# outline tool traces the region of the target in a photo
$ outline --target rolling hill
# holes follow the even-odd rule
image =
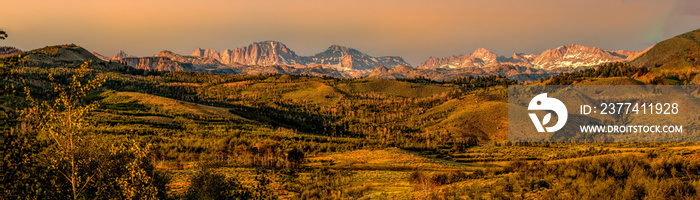
[[[696,72],[700,71],[700,28],[671,38],[658,43],[646,52],[629,63],[636,66],[644,66],[652,69],[661,73],[666,72],[678,72],[691,71]]]

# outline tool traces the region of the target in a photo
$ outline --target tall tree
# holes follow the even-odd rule
[[[44,102],[40,103],[32,98],[30,94],[29,89],[25,87],[25,91],[27,95],[27,100],[31,103],[32,107],[22,111],[25,119],[30,124],[30,128],[39,133],[39,137],[46,137],[54,143],[50,146],[56,155],[49,157],[50,163],[54,163],[53,167],[57,168],[57,172],[69,182],[71,195],[73,199],[78,199],[85,187],[93,178],[93,174],[88,175],[78,173],[87,167],[87,160],[82,160],[77,158],[82,142],[81,138],[87,125],[84,117],[97,107],[96,103],[84,106],[80,105],[81,98],[85,96],[87,92],[100,86],[106,79],[100,78],[89,81],[85,83],[80,82],[88,68],[90,62],[85,62],[80,68],[77,73],[73,75],[71,83],[67,87],[57,83],[51,74],[48,75],[54,90],[60,97],[52,103]]]

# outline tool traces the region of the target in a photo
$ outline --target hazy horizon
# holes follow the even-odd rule
[[[479,48],[485,48],[499,55],[509,56],[515,53],[539,54],[545,50],[572,43],[610,50],[642,50],[664,39],[700,28],[700,2],[689,0],[655,1],[651,0],[531,1],[463,1],[449,0],[436,2],[416,0],[402,1],[352,1],[348,2],[330,1],[226,1],[220,0],[201,2],[181,0],[170,1],[158,0],[144,2],[131,0],[117,2],[78,0],[59,1],[29,0],[3,3],[6,10],[0,13],[0,28],[10,35],[6,40],[0,40],[0,46],[11,46],[26,50],[52,45],[74,43],[106,56],[112,56],[120,50],[139,57],[156,54],[163,49],[187,55],[197,48],[207,48],[219,51],[241,47],[256,42],[270,40],[282,42],[299,55],[308,56],[324,51],[330,45],[340,45],[350,47],[373,56],[401,56],[414,67],[431,57],[442,57],[470,53]]]

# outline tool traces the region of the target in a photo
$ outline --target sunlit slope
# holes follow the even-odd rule
[[[631,62],[634,66],[645,66],[649,68],[653,68],[660,73],[666,72],[691,71],[698,71],[700,66],[700,28],[681,35],[676,36],[658,43],[648,51]]]
[[[362,94],[373,93],[385,96],[409,98],[423,98],[450,92],[457,88],[453,86],[446,86],[435,84],[425,84],[405,82],[393,80],[375,79],[354,79],[337,82],[325,81],[321,78],[317,77],[298,77],[287,75],[282,75],[278,77],[272,77],[262,81],[253,82],[251,81],[241,81],[221,84],[209,87],[208,95],[218,95],[225,94],[226,97],[233,100],[250,98],[263,99],[284,99],[290,101],[312,103],[310,104],[327,106],[337,103],[338,99],[345,96],[354,96]]]
[[[635,66],[643,66],[649,68],[654,76],[640,77],[639,80],[646,82],[653,78],[658,77],[663,78],[663,84],[691,84],[696,85],[700,84],[700,76],[696,76],[700,71],[700,28],[671,38],[658,43],[654,47],[631,62],[629,63]]]
[[[443,93],[449,92],[455,89],[454,87],[434,84],[427,84],[413,83],[393,80],[375,79],[364,79],[364,80],[338,84],[337,88],[342,91],[350,94],[366,92],[372,92],[384,94],[392,96],[412,98],[421,98]]]
[[[207,98],[223,98],[235,106],[248,106],[280,111],[280,101],[287,105],[310,106],[319,107],[320,114],[328,114],[339,111],[345,114],[334,113],[345,120],[363,121],[372,118],[387,116],[388,118],[379,124],[366,124],[370,126],[404,126],[409,127],[419,133],[429,132],[445,136],[445,138],[460,137],[474,137],[482,141],[506,139],[506,88],[494,89],[478,89],[474,91],[463,93],[460,97],[450,96],[463,89],[451,84],[415,83],[395,80],[369,79],[328,80],[320,77],[313,77],[281,75],[253,81],[246,80],[217,84],[206,87],[203,94]],[[295,124],[278,116],[266,116],[259,119],[274,124]],[[353,111],[350,107],[359,106],[370,106],[371,110],[357,110],[357,116],[346,116]],[[431,105],[418,103],[435,101],[444,98],[445,102]],[[406,107],[398,108],[391,105],[406,103]],[[363,117],[358,112],[364,112]]]
[[[632,79],[634,78],[624,77],[612,77],[608,78],[594,78],[577,83],[577,85],[644,85],[644,83],[638,80]]]
[[[224,97],[228,100],[233,101],[241,101],[249,99],[256,99],[256,101],[263,101],[286,100],[293,102],[324,106],[329,106],[337,103],[343,94],[333,87],[319,81],[311,80],[296,80],[292,82],[282,81],[259,82],[243,81],[221,84],[209,87],[205,94],[214,97]]]
[[[132,92],[122,92],[108,91],[101,94],[105,98],[100,101],[107,109],[118,110],[132,110],[151,111],[154,113],[161,113],[169,115],[183,115],[206,116],[212,116],[228,118],[241,118],[238,116],[230,113],[227,109],[209,106],[172,99],[148,94]]]
[[[505,89],[502,88],[497,90],[485,91],[483,95],[475,94],[465,95],[459,98],[450,100],[442,104],[429,109],[424,114],[411,118],[414,120],[421,120],[433,122],[424,127],[426,132],[444,137],[448,137],[461,138],[474,136],[481,141],[496,140],[507,140],[507,105],[505,101]]]
[[[58,62],[65,62],[84,61],[88,60],[97,61],[101,61],[101,60],[88,51],[81,47],[73,44],[68,45],[63,45],[49,46],[22,53],[22,54],[27,56],[33,61],[45,62],[49,63]]]

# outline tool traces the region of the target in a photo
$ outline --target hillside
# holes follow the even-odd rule
[[[102,60],[85,49],[79,46],[72,44],[66,45],[48,46],[44,48],[36,49],[31,51],[23,52],[22,55],[27,55],[29,59],[46,63],[51,64],[55,62],[79,62],[89,60],[97,61]]]
[[[300,130],[316,134],[335,134],[366,135],[370,137],[387,137],[377,135],[377,127],[384,127],[383,133],[392,133],[393,137],[406,134],[423,134],[423,128],[445,120],[455,120],[446,115],[436,119],[434,115],[429,119],[417,116],[416,110],[428,110],[432,107],[442,105],[443,109],[453,112],[471,108],[466,104],[442,104],[456,98],[478,98],[470,94],[474,88],[452,83],[438,84],[415,83],[406,81],[379,79],[342,79],[300,76],[329,74],[333,70],[319,66],[310,68],[294,69],[294,73],[300,75],[279,75],[285,71],[292,71],[286,66],[268,66],[269,71],[252,76],[246,75],[221,75],[186,72],[198,67],[210,65],[214,68],[219,61],[210,58],[182,56],[164,50],[155,57],[126,57],[121,59],[121,63],[134,66],[138,69],[157,70],[137,72],[133,75],[125,72],[120,63],[102,61],[87,50],[74,45],[48,47],[26,52],[30,59],[48,64],[69,61],[76,64],[86,60],[94,60],[94,68],[97,73],[109,76],[106,89],[118,91],[102,99],[104,105],[111,109],[117,109],[121,105],[140,105],[144,112],[163,113],[168,116],[189,114],[210,117],[227,117],[219,111],[214,111],[204,105],[227,109],[234,114],[266,124],[278,125],[289,128],[300,126]],[[393,72],[400,73],[414,69],[407,66],[389,69]],[[465,137],[472,137],[469,129],[455,129],[456,132]],[[488,135],[479,135],[480,140],[485,140],[504,137],[489,135],[488,131],[483,131]],[[465,125],[460,123],[446,122],[439,126],[444,128]],[[477,124],[493,124],[475,117],[470,123]],[[261,66],[240,69],[261,70]],[[453,139],[444,138],[445,142],[453,142]],[[496,100],[489,100],[503,103],[503,98]],[[416,136],[416,142],[424,139]],[[349,129],[339,127],[354,127]]]
[[[155,100],[161,97],[228,109],[234,114],[265,124],[290,128],[296,127],[303,131],[316,134],[366,135],[370,137],[391,138],[400,135],[413,135],[409,141],[418,142],[427,140],[425,134],[452,135],[440,139],[447,144],[453,144],[465,138],[475,138],[480,141],[505,140],[506,123],[505,88],[481,88],[480,83],[444,82],[411,82],[410,75],[420,76],[422,71],[407,66],[388,69],[383,67],[373,70],[368,79],[339,79],[279,74],[290,69],[285,66],[270,66],[268,71],[255,76],[187,73],[176,70],[163,70],[162,75],[148,78],[137,76],[117,78],[118,82],[110,82],[107,88],[121,92],[119,96],[143,93],[156,96],[145,98]],[[575,76],[565,74],[545,80],[546,84],[560,83],[559,77],[580,77],[571,83],[578,84],[642,84],[650,82],[636,80],[647,76],[631,67],[613,65],[581,71]],[[143,58],[124,58],[127,63],[132,59],[140,64],[148,64],[143,59],[161,59],[156,64],[165,62],[177,67],[192,67],[192,63],[216,65],[217,61],[210,58],[182,56],[163,50],[157,57]],[[51,47],[28,52],[30,58],[54,57],[59,58],[71,58],[77,61],[86,59],[75,55],[93,55],[76,46],[66,46],[69,50],[62,50]],[[507,77],[528,74],[544,76],[545,72],[533,68],[499,65],[485,68],[469,68],[466,73],[494,73],[503,74]],[[326,74],[333,70],[319,66],[312,68],[302,68],[310,71],[296,71],[300,75],[311,73]],[[192,110],[184,113],[200,113],[191,108],[181,107],[176,110]],[[178,76],[180,80],[173,82],[169,76]],[[169,80],[165,86],[157,80]],[[43,53],[53,50],[57,53],[47,55]],[[259,66],[242,69],[265,69]],[[152,106],[148,109],[158,109],[163,106]],[[479,112],[465,112],[468,110],[479,110]],[[456,74],[453,79],[464,77]],[[199,76],[209,77],[200,81]],[[378,127],[386,127],[378,133]],[[386,79],[406,79],[406,81]],[[607,72],[612,69],[621,71]],[[484,92],[491,94],[484,97]],[[182,62],[189,65],[178,65]],[[157,111],[167,113],[172,111]]]
[[[676,36],[658,43],[655,45],[645,53],[629,63],[636,66],[644,66],[658,72],[668,71],[672,72],[691,71],[700,72],[700,28],[681,35]]]
[[[213,117],[236,118],[241,118],[230,113],[227,109],[180,101],[168,98],[147,94],[132,92],[118,92],[110,90],[102,93],[99,97],[103,98],[101,102],[105,108],[116,111],[121,110],[130,110],[136,108],[136,110],[148,111],[152,110],[156,113],[159,113],[170,116],[185,115],[189,115]]]

